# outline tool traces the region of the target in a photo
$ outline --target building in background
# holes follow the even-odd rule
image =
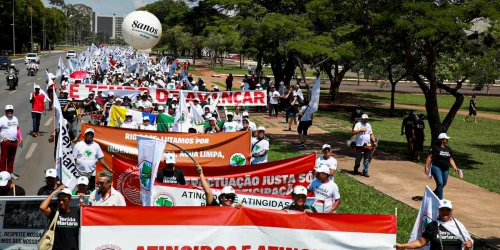
[[[99,38],[106,40],[122,39],[122,33],[121,26],[124,19],[125,15],[121,16],[111,15],[101,15],[98,13],[93,12],[92,17],[92,30],[97,36]]]

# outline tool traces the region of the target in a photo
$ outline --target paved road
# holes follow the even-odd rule
[[[55,145],[48,142],[48,138],[54,127],[53,120],[53,113],[48,111],[41,116],[40,132],[44,135],[34,138],[28,134],[32,130],[31,107],[29,100],[29,96],[33,89],[34,82],[43,88],[44,84],[44,79],[45,69],[55,73],[59,57],[65,58],[65,53],[53,53],[53,54],[41,56],[41,61],[39,69],[39,73],[35,76],[28,76],[26,68],[24,64],[24,60],[15,60],[16,67],[20,69],[19,78],[19,85],[15,91],[9,91],[6,83],[5,76],[2,74],[0,81],[0,107],[3,116],[3,108],[9,104],[14,106],[14,115],[18,118],[24,141],[24,148],[18,148],[16,156],[14,168],[14,172],[20,176],[20,179],[14,182],[26,190],[27,195],[35,195],[39,188],[44,185],[44,171],[55,166],[53,155]],[[48,102],[45,106],[48,107]]]

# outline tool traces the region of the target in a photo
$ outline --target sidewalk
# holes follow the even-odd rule
[[[444,195],[454,203],[454,214],[466,227],[471,234],[482,239],[491,245],[500,248],[500,215],[497,211],[500,207],[500,195],[450,176]],[[370,178],[357,175],[353,178],[413,207],[418,210],[421,202],[419,200],[423,194],[426,185],[432,189],[436,187],[433,179],[428,179],[423,172],[423,167],[415,163],[399,159],[398,157],[378,150],[370,166]],[[267,115],[262,114],[255,114],[250,118],[256,123],[266,127],[266,134],[276,140],[290,145],[303,153],[321,153],[321,146],[325,143],[332,145],[332,155],[337,159],[340,170],[352,173],[354,162],[354,153],[346,145],[345,140],[316,126],[310,126],[306,149],[296,147],[298,137],[296,132],[283,131],[286,125],[283,118],[277,119],[267,119]],[[327,122],[324,118],[319,117],[314,120],[315,124]]]
[[[477,117],[486,118],[496,120],[500,120],[500,115],[493,114],[483,113],[479,110]],[[395,107],[398,108],[406,109],[421,110],[426,110],[425,107],[419,106],[409,105],[395,104]],[[467,115],[470,114],[466,111],[458,111],[457,114],[463,115]],[[447,113],[450,111],[446,109],[438,109],[438,111],[443,113]],[[384,103],[383,106],[390,107],[390,104]],[[468,119],[471,121],[473,121],[473,117]],[[462,119],[456,119],[459,121]]]

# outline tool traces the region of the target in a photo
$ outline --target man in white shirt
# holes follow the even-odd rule
[[[340,203],[340,195],[338,186],[334,182],[328,178],[330,170],[325,164],[316,169],[316,178],[310,184],[307,189],[314,192],[314,196],[318,199],[324,201],[324,213],[334,213],[338,207]]]
[[[257,128],[257,136],[251,139],[251,153],[252,155],[251,160],[251,164],[256,164],[265,163],[267,162],[269,147],[269,142],[265,137],[265,128],[261,126]]]
[[[199,91],[199,89],[195,81],[193,80],[191,83],[192,88],[190,89],[193,91]]]
[[[322,147],[322,151],[324,155],[316,159],[315,168],[317,169],[322,166],[327,166],[330,170],[330,174],[329,179],[333,181],[334,181],[334,176],[335,172],[337,169],[337,160],[331,156],[331,146],[328,144],[324,144]]]
[[[231,112],[229,112],[225,115],[227,115],[227,119],[224,124],[222,130],[222,132],[236,132],[239,125],[238,122],[237,122],[233,120],[234,116],[235,115]]]
[[[276,118],[279,118],[278,103],[279,103],[280,95],[278,91],[276,91],[276,89],[274,85],[272,85],[269,94],[270,98],[269,103],[270,105],[269,110],[269,114],[268,119],[270,119],[273,115],[273,111],[274,109],[275,113]]]
[[[18,119],[13,115],[14,109],[12,105],[6,105],[5,110],[5,116],[0,117],[0,132],[1,142],[0,171],[8,171],[9,173],[13,173],[14,160],[17,150],[18,145],[23,146],[22,134],[19,127]]]
[[[193,105],[194,109],[197,109],[195,110],[199,113],[198,114],[202,115],[204,114],[203,109],[199,103],[199,99],[197,98],[196,97],[193,101]]]
[[[109,171],[112,172],[112,171],[107,165],[103,158],[104,155],[99,145],[93,141],[94,135],[95,133],[93,129],[89,128],[84,132],[84,141],[77,142],[73,149],[73,155],[75,159],[76,167],[80,175],[85,176],[90,180],[89,188],[94,190],[95,186],[95,178],[96,162],[98,162],[105,168]]]
[[[112,185],[113,177],[112,173],[107,171],[99,172],[99,177],[97,181],[98,188],[93,191],[90,195],[88,200],[89,206],[126,206],[126,202],[125,199],[121,193],[114,189]]]
[[[255,131],[257,130],[256,124],[253,122],[249,120],[249,113],[245,111],[244,113],[243,111],[242,117],[242,121],[245,119],[247,119],[249,122],[249,127],[250,131],[254,132]],[[243,128],[242,122],[241,121],[239,128],[238,129],[238,130]]]
[[[141,100],[137,101],[136,106],[137,107],[141,106],[145,108],[143,109],[149,109],[153,106],[151,102],[148,99],[148,94],[145,90],[141,96]]]
[[[143,119],[143,123],[140,127],[141,130],[156,131],[157,131],[157,128],[154,126],[150,124],[150,120],[149,116],[144,116]]]
[[[360,162],[363,154],[364,154],[363,166],[364,164],[362,176],[369,177],[368,173],[370,161],[372,147],[377,145],[371,126],[368,122],[368,114],[363,114],[361,118],[361,122],[356,123],[353,129],[352,135],[356,135],[356,158],[354,168],[354,173],[359,174],[358,170],[360,166]]]
[[[137,129],[138,129],[137,123],[133,122],[133,115],[130,111],[126,113],[125,121],[120,125],[120,128]]]

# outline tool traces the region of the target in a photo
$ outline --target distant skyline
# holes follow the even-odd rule
[[[65,4],[84,4],[92,8],[94,12],[98,13],[102,15],[112,15],[114,14],[118,16],[122,16],[128,14],[145,5],[154,2],[158,0],[65,0]],[[49,7],[48,0],[42,0],[45,6]]]

